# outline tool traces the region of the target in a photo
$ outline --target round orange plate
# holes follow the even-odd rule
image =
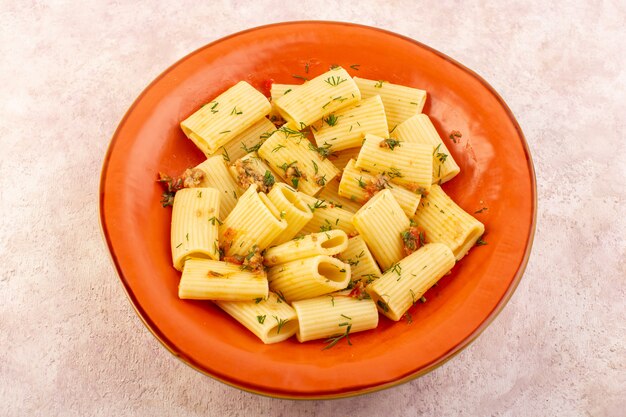
[[[125,115],[112,140],[104,162],[100,187],[100,218],[104,236],[122,282],[135,309],[152,333],[174,354],[198,370],[241,389],[272,396],[295,398],[326,398],[348,396],[392,386],[428,372],[468,345],[494,319],[516,288],[528,258],[535,226],[536,192],[532,161],[520,128],[504,101],[484,80],[455,61],[411,39],[382,30],[353,24],[326,22],[293,22],[255,28],[222,39],[195,51],[172,66],[147,87]],[[331,349],[322,351],[323,341],[300,344],[295,339],[267,346],[210,302],[181,301],[177,296],[179,273],[172,268],[169,241],[171,210],[160,207],[161,186],[155,182],[158,171],[175,174],[202,161],[204,157],[182,133],[178,122],[241,79],[262,90],[267,79],[280,83],[302,83],[291,75],[313,77],[327,70],[331,64],[341,65],[353,75],[426,89],[429,95],[424,112],[429,114],[461,169],[461,174],[443,187],[469,214],[487,208],[474,215],[486,225],[485,246],[476,247],[426,295],[428,302],[411,307],[412,323],[394,323],[382,317],[378,329],[352,335],[352,347],[343,341]],[[457,145],[447,138],[451,130],[459,130],[463,136]]]

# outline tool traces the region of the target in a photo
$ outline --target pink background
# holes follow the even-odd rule
[[[626,140],[624,135],[626,103],[625,39],[626,7],[623,2],[448,2],[376,1],[342,2],[322,1],[279,1],[145,2],[127,6],[127,2],[1,2],[0,7],[0,314],[0,415],[98,415],[341,416],[466,415],[529,416],[534,415],[619,416],[626,410]],[[123,114],[143,88],[173,62],[206,43],[246,28],[274,22],[305,19],[349,21],[384,28],[413,38],[445,53],[482,75],[504,97],[524,131],[534,157],[539,197],[538,225],[533,252],[524,278],[505,310],[473,344],[448,363],[422,378],[389,390],[350,399],[309,402],[270,399],[234,389],[202,375],[175,359],[144,327],[127,300],[107,254],[98,225],[98,180],[108,142]]]

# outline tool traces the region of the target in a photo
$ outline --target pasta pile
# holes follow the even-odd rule
[[[300,85],[272,84],[271,101],[246,82],[239,82],[181,122],[182,131],[208,158],[175,180],[161,174],[161,180],[169,185],[163,205],[173,205],[171,235],[173,267],[182,272],[178,294],[181,299],[211,300],[265,343],[281,342],[295,335],[300,342],[327,338],[326,349],[345,339],[349,345],[351,333],[376,328],[381,314],[398,322],[416,302],[472,248],[484,233],[484,226],[449,198],[440,186],[461,172],[428,116],[422,113],[427,92],[414,88],[350,76],[344,68],[336,67]]]

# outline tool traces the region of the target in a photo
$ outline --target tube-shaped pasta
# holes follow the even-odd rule
[[[361,94],[354,81],[343,68],[338,67],[316,77],[295,89],[291,92],[282,96],[275,101],[276,108],[287,123],[289,128],[296,130],[301,130],[321,119],[325,116],[357,102],[361,99]]]
[[[214,300],[246,301],[260,297],[266,297],[268,293],[268,281],[264,271],[254,273],[242,270],[240,265],[213,260],[191,258],[185,262],[179,286],[178,294],[180,299]]]
[[[245,81],[241,81],[202,107],[179,124],[185,134],[207,157],[213,154],[221,147],[254,124],[269,113],[271,106],[266,97]]]
[[[403,242],[400,234],[409,227],[410,222],[389,190],[383,190],[377,194],[362,207],[354,216],[352,220],[355,227],[367,244],[382,270],[387,269],[403,257]]]
[[[374,96],[361,101],[352,106],[340,110],[327,116],[317,125],[311,127],[316,143],[318,147],[327,147],[333,151],[337,151],[361,146],[364,135],[367,133],[383,137],[388,137],[389,135],[386,116],[382,101],[379,96]]]
[[[352,222],[353,213],[349,211],[327,202],[308,195],[303,193],[299,193],[300,197],[309,207],[313,213],[313,217],[300,231],[301,234],[305,234],[314,233],[338,229],[343,230],[346,234],[351,235],[355,234],[356,230]]]
[[[276,181],[275,172],[260,158],[254,153],[249,153],[233,162],[228,168],[231,175],[239,187],[241,193],[245,192],[251,184],[257,184],[257,191],[261,191],[267,193],[272,189]]]
[[[305,134],[283,127],[268,138],[264,144],[259,148],[258,153],[276,172],[284,180],[298,190],[310,195],[315,195],[325,186],[328,181],[332,181],[340,172],[328,159],[323,159],[308,140]]]
[[[347,198],[340,196],[339,191],[339,186],[340,182],[336,177],[336,179],[327,183],[326,185],[318,195],[317,198],[326,202],[330,205],[355,213],[363,204],[352,199]]]
[[[380,312],[394,321],[398,321],[414,303],[418,301],[426,291],[455,266],[455,259],[450,249],[445,244],[427,244],[397,263],[380,278],[368,286],[366,290],[378,307]]]
[[[252,184],[248,189],[239,199],[236,206],[219,227],[220,244],[225,256],[247,256],[255,246],[262,251],[281,233],[286,229],[287,223],[280,216],[279,212],[264,193],[256,193],[256,185]]]
[[[450,247],[457,261],[465,256],[483,234],[485,229],[483,224],[459,207],[443,190],[439,185],[434,183],[429,193],[424,196],[413,218],[414,222],[424,230],[426,241],[442,243]]]
[[[216,154],[222,154],[225,161],[231,163],[247,154],[256,150],[276,129],[275,125],[271,121],[264,117],[244,131],[219,148],[216,152]]]
[[[276,100],[284,95],[289,93],[299,86],[298,85],[292,84],[286,84],[272,83],[270,90],[271,101],[272,107],[269,115],[269,119],[273,122],[284,122],[278,111],[275,104]]]
[[[329,160],[339,169],[343,170],[351,159],[356,160],[360,151],[360,147],[356,148],[352,148],[341,151],[334,153],[329,156]]]
[[[320,255],[277,265],[269,269],[267,274],[271,289],[285,298],[288,302],[310,298],[344,289],[349,283],[351,274],[349,265],[332,256]]]
[[[199,187],[211,187],[220,191],[220,206],[219,219],[223,219],[230,213],[237,203],[238,196],[241,195],[239,188],[231,176],[222,156],[212,156],[194,168],[202,170],[204,174]]]
[[[426,101],[427,95],[426,91],[411,87],[394,84],[380,80],[372,80],[356,77],[354,77],[355,82],[359,88],[363,99],[371,97],[376,95],[380,95],[385,108],[389,129],[393,130],[393,128],[413,115],[421,113]]]
[[[460,169],[436,129],[427,115],[423,114],[418,114],[410,118],[398,125],[391,134],[391,137],[405,142],[429,144],[433,146],[433,175],[432,182],[441,184],[448,181],[459,173]]]
[[[384,173],[389,176],[392,182],[402,185],[409,189],[424,191],[428,191],[432,183],[432,160],[433,146],[426,144],[402,142],[390,139],[385,139],[367,134],[354,167],[376,174]]]
[[[347,339],[352,334],[357,332],[376,328],[378,324],[378,314],[375,303],[370,299],[365,298],[360,299],[349,296],[347,291],[339,292],[306,300],[294,301],[292,305],[296,312],[299,324],[296,334],[298,341],[303,342],[323,338],[333,338],[344,335]]]
[[[227,313],[257,336],[263,343],[268,344],[280,342],[288,339],[297,331],[298,325],[297,317],[294,309],[288,304],[282,300],[274,293],[270,291],[267,298],[245,301],[216,301],[215,303]]]
[[[341,230],[333,230],[326,232],[309,234],[297,239],[289,241],[277,246],[271,247],[266,250],[264,264],[268,266],[273,266],[304,258],[320,255],[324,255],[331,256],[336,255],[345,250],[348,246],[348,238],[345,232]]]
[[[283,183],[277,183],[268,194],[268,198],[280,212],[280,217],[284,219],[287,223],[287,228],[271,243],[274,245],[279,245],[290,240],[313,218],[313,214],[307,204],[299,197],[299,193],[288,185]]]
[[[415,212],[421,198],[420,194],[409,190],[397,184],[390,184],[390,179],[388,174],[379,174],[375,176],[367,172],[359,170],[355,166],[354,160],[351,160],[345,168],[339,186],[339,195],[356,202],[364,203],[374,195],[383,189],[389,189],[400,206],[407,216],[412,216]]]
[[[362,236],[359,235],[349,239],[348,244],[346,249],[338,255],[338,258],[347,263],[351,266],[351,276],[352,282],[364,281],[365,284],[369,284],[374,280],[381,276],[380,268],[373,257]]]
[[[174,267],[178,270],[182,270],[186,259],[193,257],[203,257],[213,259],[219,259],[218,238],[218,220],[220,201],[220,194],[218,190],[211,188],[186,188],[178,191],[175,196],[173,205],[171,229],[171,248]]]

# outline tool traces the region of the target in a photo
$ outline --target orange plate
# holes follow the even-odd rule
[[[413,40],[383,30],[352,24],[328,22],[291,22],[255,28],[225,38],[197,50],[173,65],[148,86],[128,111],[114,135],[104,162],[100,187],[100,218],[104,236],[121,280],[134,307],[151,332],[174,354],[196,369],[237,388],[277,397],[300,398],[327,398],[348,396],[377,390],[404,382],[430,371],[464,348],[492,321],[510,297],[519,282],[528,258],[535,226],[536,188],[531,157],[520,128],[504,101],[484,80],[452,59]],[[378,329],[352,335],[352,347],[343,342],[322,352],[323,341],[300,344],[293,338],[286,342],[267,346],[210,302],[181,301],[177,296],[179,273],[172,268],[169,242],[171,210],[160,207],[161,186],[155,182],[159,171],[175,174],[202,161],[204,157],[182,133],[178,122],[240,80],[245,80],[260,89],[268,78],[280,83],[301,83],[291,74],[312,77],[326,71],[331,64],[340,64],[353,75],[426,89],[429,96],[424,112],[429,114],[461,169],[461,174],[443,186],[459,205],[471,213],[485,207],[489,209],[475,216],[486,224],[488,246],[477,247],[426,295],[429,302],[411,307],[412,324],[381,319]],[[453,129],[463,133],[460,145],[446,138]],[[359,63],[358,71],[349,67]]]

